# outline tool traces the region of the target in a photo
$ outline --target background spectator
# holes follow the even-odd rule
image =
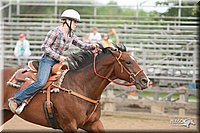
[[[89,39],[89,33],[87,33],[83,38],[83,42],[86,43],[91,43]]]
[[[109,47],[113,47],[112,41],[109,39],[109,35],[108,34],[104,34],[104,35],[102,42],[102,46],[103,44],[104,48]]]
[[[30,44],[28,40],[26,40],[26,38],[25,34],[21,33],[19,36],[19,40],[17,42],[14,50],[14,54],[15,56],[18,60],[18,66],[21,67],[25,67],[28,60],[27,58],[31,55],[30,46]]]
[[[94,43],[95,43],[102,40],[101,35],[98,31],[96,27],[94,27],[93,26],[92,31],[89,35],[89,40]]]
[[[115,45],[119,46],[119,38],[117,34],[115,29],[113,28],[112,27],[109,31],[109,36],[110,40],[112,40],[113,45]]]

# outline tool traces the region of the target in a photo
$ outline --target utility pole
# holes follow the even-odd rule
[[[180,27],[181,17],[181,10],[182,0],[179,0],[178,15],[179,25]]]
[[[58,0],[55,0],[54,13],[54,17],[58,18],[57,17],[57,13],[58,7]]]
[[[16,14],[19,15],[20,15],[20,2],[21,1],[17,0],[17,9]]]

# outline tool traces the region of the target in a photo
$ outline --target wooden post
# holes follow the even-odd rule
[[[141,91],[138,91],[136,90],[138,98],[138,99],[142,99],[143,98],[142,95]]]
[[[168,96],[167,99],[167,101],[171,101],[172,96]]]
[[[111,89],[112,87],[107,91],[107,98],[105,100],[104,107],[103,105],[103,110],[108,114],[112,115],[114,111],[115,113],[116,110],[116,105],[113,99],[115,98],[113,91],[113,89]]]
[[[154,114],[164,114],[165,109],[163,105],[158,103],[154,103],[156,104],[151,105],[151,113]]]
[[[187,93],[187,88],[185,87],[180,87],[175,90],[179,93],[179,101],[178,102],[183,104],[183,105],[180,109],[179,107],[179,115],[181,116],[185,116],[185,107],[184,106],[186,103],[186,93],[187,95],[186,91]]]
[[[164,106],[161,104],[156,102],[159,101],[159,97],[160,91],[157,89],[155,89],[153,93],[153,98],[155,102],[155,103],[151,105],[151,113],[154,114],[163,114],[165,110]]]
[[[159,100],[159,92],[158,91],[154,91],[153,96],[154,101],[155,100]]]

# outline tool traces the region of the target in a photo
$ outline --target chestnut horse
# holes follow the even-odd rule
[[[77,93],[94,100],[100,100],[102,92],[109,83],[116,79],[124,80],[135,85],[137,89],[143,90],[148,87],[149,80],[147,76],[139,66],[134,58],[128,53],[105,48],[101,51],[97,53],[90,51],[81,51],[75,54],[70,54],[69,57],[70,62],[69,63],[70,70],[66,74],[63,80],[62,87],[70,89]],[[55,115],[58,123],[58,129],[60,129],[64,132],[76,132],[79,128],[84,130],[88,132],[104,132],[104,128],[102,123],[100,120],[101,113],[100,104],[98,104],[95,109],[95,104],[65,92],[66,91],[61,91],[58,93],[51,93],[51,100],[54,104],[55,111]],[[46,94],[42,93],[38,93],[18,116],[27,121],[44,126],[50,127],[44,113],[43,104],[46,99]],[[14,115],[8,107],[8,99],[14,95],[18,90],[18,89],[6,85],[6,83],[13,74],[17,69],[9,68],[4,69],[4,77],[3,110],[3,123],[11,119]]]

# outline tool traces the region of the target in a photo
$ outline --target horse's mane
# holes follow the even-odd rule
[[[68,55],[69,61],[68,59],[69,68],[71,71],[76,70],[78,70],[82,68],[92,64],[94,61],[94,51],[88,50],[83,50],[76,53],[73,53]],[[101,46],[102,51],[98,52],[96,60],[100,60],[101,58],[106,56],[107,55],[112,54],[111,50],[115,50],[119,49],[118,50],[125,52],[126,51],[126,47],[123,45],[120,46],[122,47],[117,47],[117,49],[114,49],[109,47],[108,48],[104,48]]]
[[[94,59],[94,52],[90,50],[84,50],[80,51],[76,53],[69,54],[68,57],[69,58],[68,61],[69,68],[71,71],[76,70],[78,70],[89,65],[93,63]],[[97,53],[97,55],[98,55],[96,59],[98,60],[107,55],[110,53],[111,55],[111,52],[106,48],[107,49],[103,49],[102,51]]]

